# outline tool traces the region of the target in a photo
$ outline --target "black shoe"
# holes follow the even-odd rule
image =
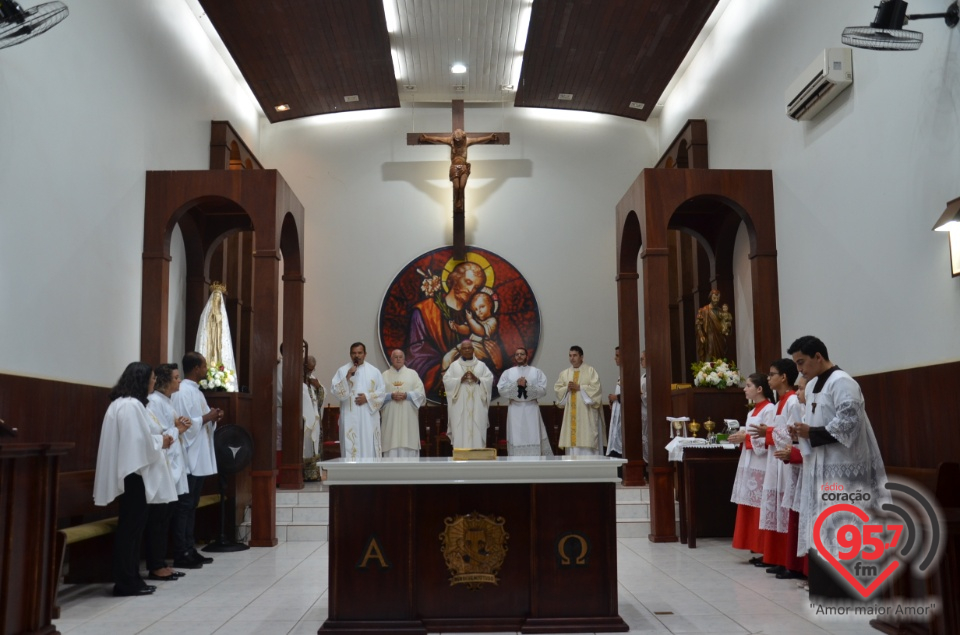
[[[761,560],[761,561],[753,563],[755,567],[762,568],[766,568],[775,566],[769,563],[766,563]]]
[[[175,581],[181,577],[172,573],[165,576],[158,575],[153,573],[148,573],[147,579],[157,581]]]
[[[203,565],[202,561],[194,559],[191,554],[188,553],[179,558],[174,559],[172,567],[186,569],[200,569]]]
[[[186,573],[179,571],[173,571],[172,574],[175,578],[179,578],[183,577],[187,574]]]
[[[202,555],[194,549],[190,555],[193,560],[202,564],[212,564],[215,560],[211,557],[207,557]]]
[[[762,556],[758,556],[748,559],[748,563],[753,565],[755,566],[759,566],[762,562]]]
[[[776,576],[777,579],[800,579],[804,577],[800,572],[785,569],[782,573],[777,573]]]
[[[156,588],[157,587],[145,585],[138,589],[128,590],[130,589],[122,589],[115,586],[113,590],[113,595],[119,597],[124,597],[150,595],[155,592]]]
[[[774,574],[778,575],[782,573],[787,571],[785,567],[781,565],[768,567],[765,571],[769,574]]]

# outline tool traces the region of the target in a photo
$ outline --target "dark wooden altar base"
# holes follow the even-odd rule
[[[629,628],[617,613],[615,491],[613,483],[584,483],[510,484],[333,485],[331,489],[329,616],[320,633],[396,633],[513,631],[526,633],[571,632],[625,632]],[[452,581],[442,553],[440,535],[445,531],[445,519],[472,513],[503,518],[507,550],[495,584],[483,584],[476,590]],[[378,557],[369,558],[373,539]],[[574,534],[580,538],[562,540]]]
[[[680,541],[695,549],[697,537],[733,537],[737,507],[730,499],[741,450],[727,450],[716,448],[699,448],[695,447],[684,448],[684,461],[675,463],[677,471],[677,486],[680,515]]]

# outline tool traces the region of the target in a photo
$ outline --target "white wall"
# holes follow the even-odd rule
[[[661,120],[661,139],[672,139],[689,117],[707,119],[711,168],[773,169],[779,260],[781,325],[784,349],[799,335],[816,334],[827,343],[832,359],[854,375],[929,364],[960,358],[960,280],[950,278],[946,235],[930,231],[948,201],[960,195],[960,64],[960,33],[938,20],[917,21],[907,27],[925,33],[920,51],[893,53],[854,49],[854,84],[812,122],[797,123],[784,116],[784,92],[788,84],[826,47],[839,46],[843,26],[870,24],[876,11],[866,2],[732,0],[714,31],[666,103]],[[934,13],[944,6],[911,1],[911,10]],[[749,268],[740,266],[737,287],[749,286]],[[743,336],[738,332],[744,360]]]
[[[510,146],[473,146],[468,153],[473,168],[466,190],[467,242],[492,251],[510,261],[527,279],[537,297],[542,315],[542,339],[535,363],[553,379],[566,365],[569,345],[578,344],[584,348],[587,363],[596,366],[606,387],[612,388],[618,374],[613,363],[613,348],[618,344],[615,277],[615,205],[638,173],[657,159],[655,126],[602,115],[467,104],[465,119],[468,131],[510,131]],[[325,383],[348,360],[348,344],[359,339],[368,344],[368,360],[382,368],[387,365],[377,343],[377,316],[387,286],[406,264],[425,252],[450,243],[452,229],[449,149],[443,146],[406,146],[406,132],[448,132],[451,125],[450,105],[419,106],[351,115],[330,115],[271,125],[262,132],[262,158],[268,166],[278,168],[306,208],[306,245],[305,336],[318,360],[318,374]]]
[[[0,233],[0,371],[101,385],[112,385],[126,364],[139,356],[141,265],[145,175],[146,170],[201,169],[208,167],[210,119],[229,119],[256,152],[260,113],[245,87],[238,85],[183,0],[87,0],[69,3],[70,17],[49,32],[0,54]],[[180,296],[182,246],[175,236],[172,286],[174,303]],[[170,325],[182,351],[182,323]]]

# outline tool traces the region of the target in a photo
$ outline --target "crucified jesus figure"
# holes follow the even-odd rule
[[[498,143],[498,137],[496,133],[478,137],[468,137],[464,131],[458,128],[449,136],[436,136],[421,134],[418,139],[418,143],[443,144],[451,146],[451,164],[449,174],[449,178],[453,185],[453,196],[454,210],[462,213],[464,209],[464,191],[470,172],[470,165],[467,161],[467,148],[475,144]]]

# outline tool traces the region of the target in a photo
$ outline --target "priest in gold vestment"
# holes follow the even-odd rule
[[[567,455],[602,455],[605,442],[602,403],[603,395],[599,376],[594,368],[583,363],[583,349],[578,346],[572,346],[569,352],[571,367],[562,371],[555,387],[559,406],[564,409],[559,445]]]

